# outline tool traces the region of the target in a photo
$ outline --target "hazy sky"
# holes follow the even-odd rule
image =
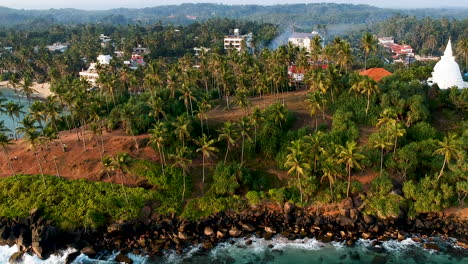
[[[446,7],[468,7],[468,0],[346,0],[269,0],[183,0],[0,0],[0,6],[4,6],[14,8],[37,9],[60,8],[75,8],[91,10],[94,9],[108,9],[122,7],[136,8],[149,7],[164,5],[186,3],[196,3],[200,2],[207,3],[240,4],[262,4],[267,5],[283,3],[307,3],[334,2],[339,3],[368,4],[381,7],[402,8]]]

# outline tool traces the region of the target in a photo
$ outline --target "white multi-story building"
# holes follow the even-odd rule
[[[316,36],[320,36],[318,32],[314,31],[310,33],[307,33],[295,32],[289,37],[288,41],[293,45],[301,48],[305,48],[309,53],[311,49],[310,43],[311,44],[312,39]]]
[[[89,68],[86,70],[81,71],[79,74],[80,77],[84,79],[90,83],[92,87],[96,87],[99,76],[96,66],[98,65],[96,64],[105,65],[109,65],[112,58],[110,55],[99,55],[97,58],[98,63],[91,63]]]
[[[228,50],[231,49],[235,49],[239,51],[240,52],[243,48],[243,43],[247,46],[245,47],[250,47],[250,43],[253,37],[252,33],[250,33],[246,35],[240,35],[240,33],[239,29],[234,29],[234,34],[232,35],[226,35],[224,38],[224,49]]]
[[[64,52],[68,49],[68,44],[66,43],[54,43],[54,44],[47,46],[47,49],[51,52],[53,52],[58,51],[63,53]]]

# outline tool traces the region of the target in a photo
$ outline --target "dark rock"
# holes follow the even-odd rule
[[[266,226],[264,229],[266,232],[274,234],[277,232],[276,229],[276,228],[270,226]]]
[[[89,246],[84,248],[81,250],[81,254],[82,253],[90,257],[90,258],[94,258],[92,257],[96,256],[97,252],[95,251],[93,247]]]
[[[369,225],[374,223],[374,217],[370,215],[364,214],[363,215],[363,219],[365,223]]]
[[[296,207],[295,204],[288,202],[287,201],[284,205],[284,213],[288,214],[293,213]]]
[[[232,228],[229,231],[229,235],[233,237],[239,237],[242,233],[243,232],[236,227]]]
[[[354,220],[358,219],[359,215],[359,211],[356,209],[350,209],[349,213],[349,217]]]
[[[251,239],[249,239],[244,243],[247,245],[251,245],[253,243]]]
[[[133,264],[133,260],[130,259],[130,258],[125,255],[121,253],[117,255],[115,259],[116,262],[128,264]]]
[[[273,234],[271,233],[266,232],[263,234],[263,238],[266,240],[270,240],[273,236]]]
[[[415,225],[417,229],[421,229],[425,228],[425,227],[424,223],[419,219],[416,219],[415,224]]]
[[[23,258],[24,252],[17,252],[13,254],[9,259],[9,263],[12,264],[23,263]]]
[[[440,251],[440,247],[437,244],[433,243],[426,243],[423,245],[425,249],[436,250],[436,251]]]
[[[352,198],[349,197],[345,199],[341,202],[340,207],[341,209],[345,209],[345,210],[353,208],[354,206]]]
[[[255,231],[256,228],[252,225],[248,223],[242,223],[241,225],[244,230],[248,232],[252,232]]]
[[[352,219],[346,216],[340,215],[342,216],[339,216],[337,220],[338,220],[340,225],[343,226],[354,226],[355,220]]]
[[[78,251],[74,252],[73,252],[68,255],[67,256],[65,260],[65,264],[70,264],[82,253]]]
[[[363,234],[362,232],[362,238],[367,239],[371,238],[373,236],[369,233],[364,232]]]

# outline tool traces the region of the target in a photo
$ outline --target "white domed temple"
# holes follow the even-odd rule
[[[427,81],[432,81],[432,83],[436,83],[440,89],[448,89],[452,87],[456,86],[461,89],[462,88],[468,88],[468,82],[463,81],[459,66],[455,60],[452,50],[451,40],[449,39],[445,52],[441,59],[435,66],[432,73],[432,77]]]

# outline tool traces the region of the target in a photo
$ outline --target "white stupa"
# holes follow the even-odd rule
[[[455,60],[452,50],[451,40],[449,39],[446,49],[443,56],[442,56],[440,61],[436,64],[432,73],[432,77],[429,81],[436,83],[440,89],[448,89],[456,85],[459,89],[468,87],[468,83],[463,81],[459,66]]]

